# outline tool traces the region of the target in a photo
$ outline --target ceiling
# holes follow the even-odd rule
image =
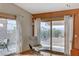
[[[79,3],[16,3],[14,4],[25,10],[31,13],[32,14],[42,13],[49,12],[59,11],[64,10],[74,9],[79,8]]]

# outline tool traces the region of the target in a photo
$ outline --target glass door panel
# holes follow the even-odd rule
[[[64,52],[64,21],[52,21],[52,51],[63,52]]]
[[[41,38],[40,43],[44,49],[45,50],[49,50],[50,48],[50,22],[40,22],[40,40]]]

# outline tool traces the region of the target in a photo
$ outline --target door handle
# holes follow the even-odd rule
[[[76,33],[75,36],[76,39],[78,37]]]

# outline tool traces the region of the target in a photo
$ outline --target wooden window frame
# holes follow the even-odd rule
[[[3,18],[15,20],[16,18],[16,16],[15,15],[7,14],[9,13],[4,13],[0,12],[0,18]]]

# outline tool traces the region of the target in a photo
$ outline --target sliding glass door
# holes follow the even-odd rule
[[[64,45],[65,47],[64,43],[65,45],[64,32],[64,20],[60,20],[58,21],[41,21],[40,24],[40,43],[43,47],[44,48],[47,50],[50,50],[59,52],[63,52],[64,54]]]
[[[45,20],[40,20],[42,21],[36,20],[38,21],[34,23],[36,23],[35,29],[38,29],[35,34],[37,33],[41,34],[39,35],[40,39],[39,39],[41,46],[42,44],[42,48],[45,50],[49,50],[59,52],[65,53],[64,52],[65,48],[64,50],[65,44],[65,37],[64,39],[65,28],[64,30],[65,26],[64,17],[63,19],[61,18],[53,18],[56,20],[49,20],[51,21]],[[37,24],[37,22],[38,22],[38,23]],[[39,26],[38,27],[38,25],[39,25]],[[37,27],[36,28],[36,26],[37,26]]]

